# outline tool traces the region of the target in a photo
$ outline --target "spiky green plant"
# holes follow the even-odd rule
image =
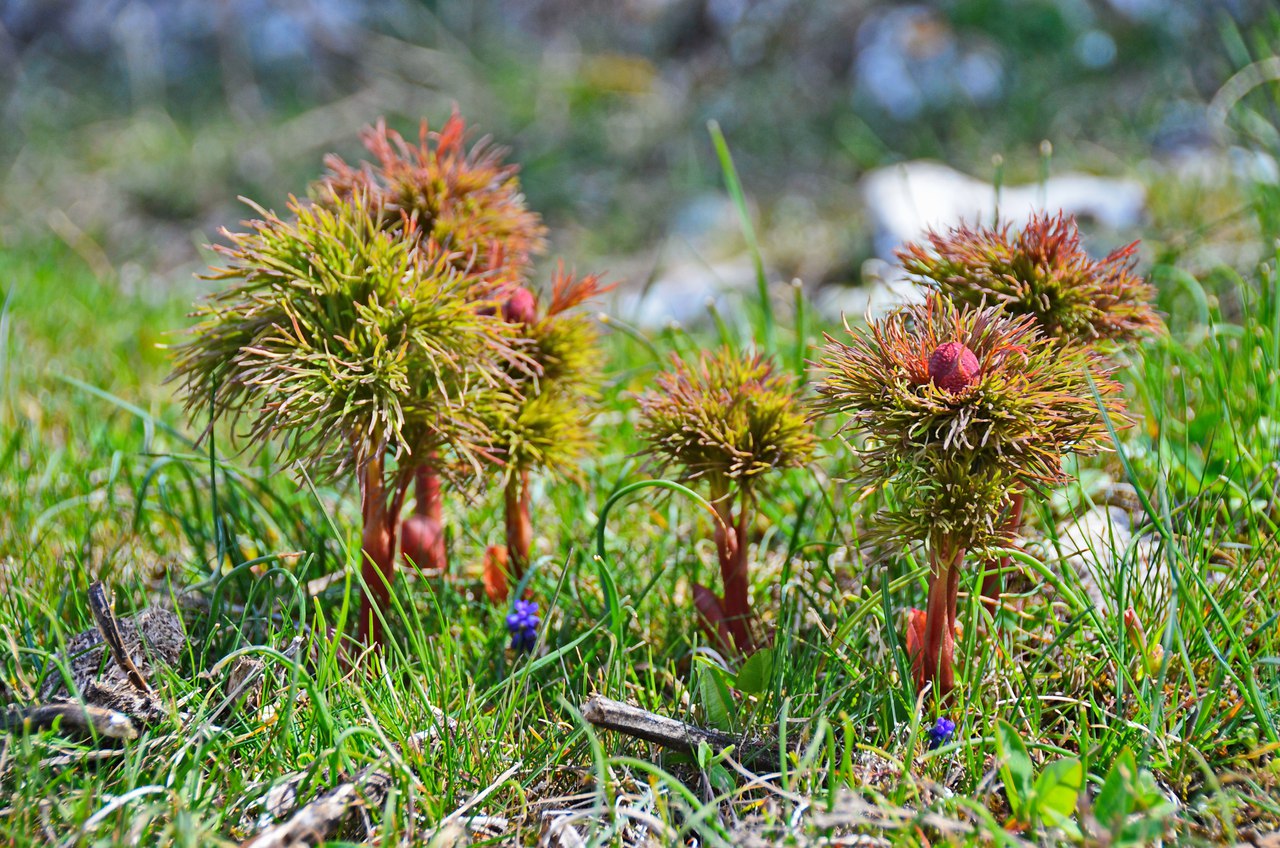
[[[1074,217],[1037,213],[1016,233],[1008,223],[989,228],[960,226],[927,235],[928,244],[910,243],[897,252],[905,270],[931,288],[972,307],[1003,305],[1008,315],[1031,315],[1043,334],[1066,343],[1124,345],[1163,327],[1151,304],[1155,289],[1135,273],[1137,241],[1117,250],[1097,261],[1082,248]]]
[[[580,461],[592,451],[596,442],[592,430],[602,358],[595,321],[577,308],[605,290],[599,275],[575,277],[559,266],[553,276],[550,298],[543,307],[531,290],[521,287],[504,304],[503,315],[516,329],[524,345],[522,350],[535,367],[525,372],[513,372],[511,385],[495,388],[486,406],[486,423],[494,436],[494,456],[501,464],[505,525],[505,548],[491,547],[486,553],[485,582],[488,593],[495,602],[505,602],[510,587],[521,579],[529,561],[533,533],[529,485],[530,474],[538,471],[557,477],[571,477],[578,473]]]
[[[476,277],[459,270],[450,256],[428,242],[402,238],[367,213],[365,199],[357,193],[348,198],[331,197],[324,206],[290,199],[287,218],[254,206],[260,218],[247,223],[247,232],[224,232],[231,244],[215,248],[227,261],[208,278],[233,282],[200,305],[193,338],[178,348],[173,378],[181,382],[189,412],[248,425],[239,436],[249,444],[278,443],[283,459],[315,478],[332,479],[354,472],[360,480],[367,600],[360,622],[361,637],[381,641],[380,615],[387,607],[396,541],[397,517],[417,456],[446,451],[458,461],[478,467],[490,437],[469,399],[481,388],[503,383],[519,356],[513,351],[511,325],[475,307]]]
[[[1113,415],[1120,416],[1116,385],[1095,353],[1077,348],[1064,349],[1039,333],[1031,316],[1006,316],[1001,308],[974,309],[933,293],[924,304],[898,310],[862,330],[849,329],[847,342],[827,336],[818,409],[847,416],[846,428],[862,436],[860,486],[893,486],[897,503],[871,521],[876,533],[890,539],[920,541],[926,545],[932,570],[922,644],[911,646],[918,684],[932,681],[943,695],[954,687],[953,654],[959,576],[967,553],[1007,544],[1011,533],[1006,520],[1011,494],[1063,481],[1062,459],[1066,453],[1088,454],[1103,448],[1107,434],[1088,381],[1090,372]]]
[[[545,229],[538,214],[528,209],[518,181],[519,166],[504,161],[506,150],[483,138],[468,147],[466,123],[455,110],[438,131],[431,131],[424,120],[420,127],[418,144],[412,144],[380,120],[361,135],[374,161],[352,166],[334,154],[326,158],[328,173],[312,187],[317,202],[359,197],[368,215],[399,236],[439,247],[448,253],[455,267],[477,278],[476,306],[494,311],[520,297],[533,257],[545,250]],[[412,515],[403,524],[404,555],[421,568],[441,573],[448,572],[440,476],[448,459],[430,451],[415,458],[416,496]],[[505,399],[500,395],[488,399],[490,405],[501,405]]]
[[[724,590],[722,599],[704,586],[694,586],[695,602],[702,617],[722,647],[750,653],[756,644],[749,596],[748,531],[756,498],[767,477],[778,470],[803,466],[813,457],[816,440],[791,377],[778,371],[769,357],[723,349],[701,356],[696,366],[675,359],[671,370],[658,376],[653,389],[640,395],[640,432],[646,441],[646,451],[664,467],[675,467],[684,480],[704,484],[718,516],[715,539]]]
[[[503,161],[507,151],[484,137],[468,147],[466,123],[455,110],[438,131],[431,131],[425,121],[420,125],[418,145],[411,144],[381,120],[361,133],[365,145],[376,161],[353,166],[334,154],[325,158],[328,173],[312,188],[318,202],[327,203],[329,198],[361,197],[369,215],[392,229],[403,229],[403,222],[412,222],[417,239],[434,241],[453,256],[455,264],[497,283],[520,283],[534,257],[545,250],[545,229],[538,214],[528,209],[518,179],[519,166]]]
[[[908,244],[897,253],[905,270],[931,288],[972,307],[1003,305],[1007,314],[1032,316],[1041,332],[1063,346],[1090,347],[1109,354],[1163,328],[1162,321],[1150,305],[1156,290],[1135,273],[1137,241],[1117,250],[1097,261],[1083,249],[1074,217],[1034,213],[1020,231],[1013,232],[1008,223],[989,228],[961,226],[928,234],[928,244]],[[984,581],[982,593],[993,611],[1001,589],[1001,573],[1011,565],[1006,556]],[[1021,528],[1025,491],[1012,492],[1007,521],[1014,532]]]

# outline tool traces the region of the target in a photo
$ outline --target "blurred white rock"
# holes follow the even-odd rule
[[[875,250],[882,258],[891,259],[896,248],[909,241],[916,240],[932,228],[942,228],[963,222],[970,224],[989,223],[996,218],[997,198],[994,186],[938,162],[920,160],[874,169],[861,181],[864,201],[875,229]],[[1079,173],[1068,173],[1051,177],[1043,184],[1008,185],[1001,188],[998,206],[1001,217],[1016,224],[1035,211],[1063,212],[1092,220],[1113,231],[1138,225],[1145,211],[1146,189],[1138,180],[1095,176]]]
[[[993,185],[933,161],[914,161],[873,170],[860,183],[861,199],[874,234],[876,258],[863,264],[860,286],[823,285],[814,295],[818,313],[830,320],[880,315],[895,307],[921,299],[924,291],[899,268],[893,252],[905,242],[920,239],[928,230],[962,223],[976,224],[993,222],[998,207]],[[736,210],[725,195],[710,193],[692,198],[673,216],[670,230],[651,268],[632,280],[650,279],[649,285],[622,286],[610,307],[618,317],[649,330],[675,321],[687,326],[706,322],[708,301],[727,315],[735,311],[743,296],[755,296],[755,268],[744,243]],[[1142,220],[1146,196],[1142,182],[1067,172],[1039,184],[1004,186],[998,205],[1002,216],[1016,226],[1035,210],[1064,211],[1113,231],[1134,227]],[[845,231],[803,198],[777,198],[767,221],[757,224],[772,290],[783,298],[779,281],[797,276],[812,284],[840,262]]]
[[[1233,182],[1275,184],[1280,181],[1280,167],[1274,157],[1264,151],[1253,150],[1238,146],[1233,146],[1223,149],[1210,147],[1190,148],[1180,150],[1161,164],[1162,170],[1181,182],[1196,183],[1209,186],[1219,186]]]
[[[921,287],[906,275],[899,264],[872,257],[863,263],[861,269],[861,284],[856,286],[828,285],[820,287],[814,295],[813,304],[819,315],[828,321],[837,322],[847,318],[851,324],[856,324],[865,316],[880,316],[898,307],[919,300]]]
[[[1059,531],[1058,546],[1063,562],[1077,574],[1079,585],[1097,608],[1106,612],[1114,612],[1113,603],[1117,579],[1124,581],[1127,595],[1131,598],[1136,594],[1143,596],[1147,608],[1159,606],[1169,593],[1169,576],[1163,558],[1158,556],[1155,537],[1148,533],[1134,534],[1134,515],[1124,507],[1099,505],[1068,523]]]
[[[1064,173],[1042,183],[1003,186],[998,199],[993,185],[935,161],[919,160],[878,168],[868,173],[861,182],[862,199],[873,230],[874,249],[879,258],[863,264],[863,284],[857,288],[826,287],[818,293],[817,306],[826,317],[838,318],[840,314],[878,316],[895,307],[923,299],[924,289],[908,278],[897,263],[895,251],[905,243],[921,239],[932,229],[942,229],[962,223],[972,225],[989,224],[999,217],[1017,226],[1034,212],[1064,213],[1095,222],[1105,229],[1116,231],[1138,226],[1147,206],[1145,185],[1134,179],[1102,177],[1080,173]]]
[[[746,255],[715,262],[705,262],[692,258],[665,267],[657,278],[647,286],[619,290],[612,305],[612,312],[624,320],[646,330],[664,327],[674,322],[686,326],[695,326],[709,320],[709,304],[724,314],[728,310],[731,296],[755,286],[754,265]]]
[[[690,198],[673,216],[666,236],[649,265],[638,275],[631,275],[631,283],[617,289],[609,308],[621,319],[647,330],[665,327],[673,322],[689,327],[704,324],[710,320],[709,304],[727,316],[736,310],[743,296],[754,296],[756,289],[756,270],[745,244],[737,211],[731,200],[722,193],[706,193]],[[770,269],[770,280],[776,279]]]

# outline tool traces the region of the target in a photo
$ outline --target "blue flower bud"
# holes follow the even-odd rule
[[[934,726],[927,731],[930,741],[929,748],[934,749],[950,741],[954,735],[956,728],[956,723],[948,718],[939,717]]]

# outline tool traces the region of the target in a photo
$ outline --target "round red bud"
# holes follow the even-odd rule
[[[537,319],[537,309],[535,297],[527,288],[519,287],[512,294],[504,304],[502,309],[503,319],[509,323],[516,323],[524,325],[529,325],[535,323]]]
[[[928,358],[928,371],[931,381],[940,388],[950,393],[955,394],[963,391],[976,383],[980,375],[980,364],[976,356],[967,346],[959,342],[949,342],[938,346]]]

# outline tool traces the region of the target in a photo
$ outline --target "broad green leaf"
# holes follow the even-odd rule
[[[726,680],[727,672],[720,668],[709,663],[704,663],[699,666],[698,679],[700,700],[708,723],[712,726],[727,731],[734,731],[734,717],[733,702]]]
[[[1164,835],[1168,828],[1167,819],[1174,809],[1170,805],[1167,810],[1160,813],[1153,811],[1133,816],[1121,829],[1113,845],[1118,846],[1148,846],[1154,844]]]
[[[760,694],[766,691],[772,679],[775,660],[775,654],[773,648],[766,648],[758,651],[748,658],[739,671],[736,681],[736,686],[740,691],[750,694]]]
[[[1133,753],[1126,747],[1122,749],[1116,757],[1094,801],[1094,815],[1103,826],[1115,832],[1134,806],[1131,787],[1137,768]]]
[[[696,751],[696,762],[699,769],[705,770],[713,757],[713,752],[709,744],[704,740],[699,741]]]
[[[1055,761],[1046,765],[1035,782],[1033,792],[1035,811],[1045,823],[1058,828],[1070,820],[1076,808],[1077,799],[1084,783],[1084,768],[1079,758],[1068,758]]]
[[[1154,811],[1166,807],[1172,808],[1167,796],[1160,789],[1156,782],[1153,774],[1148,769],[1140,769],[1132,781],[1133,785],[1132,795],[1135,802],[1134,806],[1136,810]]]
[[[735,780],[729,769],[722,764],[717,763],[712,765],[708,772],[708,779],[714,791],[718,793],[725,794],[731,792],[735,784]]]
[[[1121,826],[1117,844],[1148,845],[1153,843],[1167,831],[1167,819],[1176,812],[1176,808],[1159,788],[1150,770],[1140,769],[1133,777],[1126,793],[1129,801],[1129,808]]]
[[[998,719],[996,730],[996,739],[997,751],[1000,761],[1000,773],[1005,786],[1011,808],[1018,819],[1025,822],[1029,817],[1033,775],[1033,765],[1027,750],[1015,729],[1009,723]]]

